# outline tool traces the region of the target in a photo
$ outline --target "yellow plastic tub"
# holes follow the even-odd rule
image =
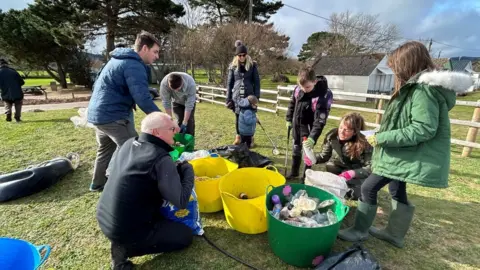
[[[223,207],[222,201],[219,190],[219,183],[222,177],[234,170],[238,168],[238,164],[232,162],[222,157],[206,157],[204,158],[196,159],[188,162],[192,165],[196,177],[208,177],[213,179],[205,180],[195,180],[195,189],[199,205],[199,211],[202,213],[211,213],[221,211]],[[221,176],[220,178],[216,178],[217,176]]]
[[[286,181],[283,175],[280,174],[274,166],[268,166],[265,168],[241,168],[231,172],[221,179],[219,187],[225,216],[228,223],[233,229],[246,234],[259,234],[267,231],[267,217],[265,199],[266,201],[266,188],[270,185],[275,187],[284,185]],[[247,195],[249,199],[241,199],[239,195],[243,193]],[[270,171],[269,167],[275,169]]]

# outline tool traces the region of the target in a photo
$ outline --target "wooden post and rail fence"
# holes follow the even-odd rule
[[[462,157],[469,157],[473,148],[480,149],[480,143],[476,143],[477,134],[480,127],[480,100],[476,101],[457,101],[455,106],[467,106],[473,108],[473,115],[471,121],[455,119],[450,119],[451,125],[457,125],[469,127],[466,140],[451,139],[452,144],[464,146],[462,154]],[[377,108],[374,109],[340,104],[332,103],[333,108],[345,109],[355,111],[372,113],[376,114],[376,118],[375,123],[366,122],[367,126],[376,128],[380,126],[383,113],[384,101],[391,99],[388,95],[347,92],[331,90],[334,95],[368,98],[377,100]],[[259,110],[277,114],[281,111],[287,111],[287,107],[282,106],[281,102],[288,102],[292,99],[290,93],[295,89],[292,87],[278,86],[276,90],[261,89],[261,93],[276,97],[274,99],[261,97],[259,101],[264,105],[269,104],[270,108],[261,105],[257,108]],[[197,88],[197,102],[203,101],[223,105],[225,104],[226,94],[226,88],[198,85]],[[328,119],[340,120],[341,116],[330,115]],[[288,96],[282,95],[284,92]],[[222,99],[222,101],[215,100]]]

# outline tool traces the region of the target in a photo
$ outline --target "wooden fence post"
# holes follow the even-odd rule
[[[199,98],[202,98],[202,94],[198,92],[202,91],[201,90],[201,87],[199,86],[197,86],[197,90],[199,97],[198,102],[200,103],[203,101]]]
[[[476,142],[477,132],[478,134],[478,128],[474,127],[470,127],[468,131],[466,141],[469,142]],[[474,112],[472,118],[472,122],[480,122],[480,107],[476,107],[474,110]],[[469,157],[471,153],[472,149],[471,147],[464,147],[462,153],[462,157]],[[477,101],[480,102],[480,100]]]
[[[381,113],[377,113],[376,116],[376,120],[375,122],[376,124],[380,124],[381,123],[382,115]],[[378,104],[377,109],[380,110],[383,108],[384,99],[379,99],[379,100]]]
[[[278,108],[280,100],[279,102],[280,89],[279,91],[278,87],[278,85],[276,90],[277,90],[276,102],[275,109],[275,113],[278,117],[279,110]]]

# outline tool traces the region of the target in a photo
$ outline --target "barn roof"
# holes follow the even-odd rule
[[[323,56],[313,67],[317,75],[339,75],[362,76],[369,76],[381,60],[376,57],[367,55],[365,56],[356,56],[334,57],[329,57]]]

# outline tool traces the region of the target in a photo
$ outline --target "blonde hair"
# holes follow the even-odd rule
[[[365,129],[366,127],[364,118],[358,113],[355,112],[344,115],[339,124],[344,124],[350,129],[354,130],[354,140],[349,141],[345,145],[346,149],[346,153],[351,160],[355,158],[359,159],[364,151],[368,147],[368,143],[364,135],[360,131]]]
[[[245,68],[248,71],[253,65],[253,61],[250,55],[246,54]],[[238,70],[240,65],[239,58],[238,56],[234,56],[234,57],[231,63],[231,67],[236,67],[236,70]]]
[[[423,43],[416,41],[411,41],[405,43],[393,51],[388,60],[388,65],[394,73],[395,79],[394,91],[391,98],[398,96],[400,88],[407,83],[409,79],[418,73],[424,70],[434,70],[435,67],[428,51]]]

